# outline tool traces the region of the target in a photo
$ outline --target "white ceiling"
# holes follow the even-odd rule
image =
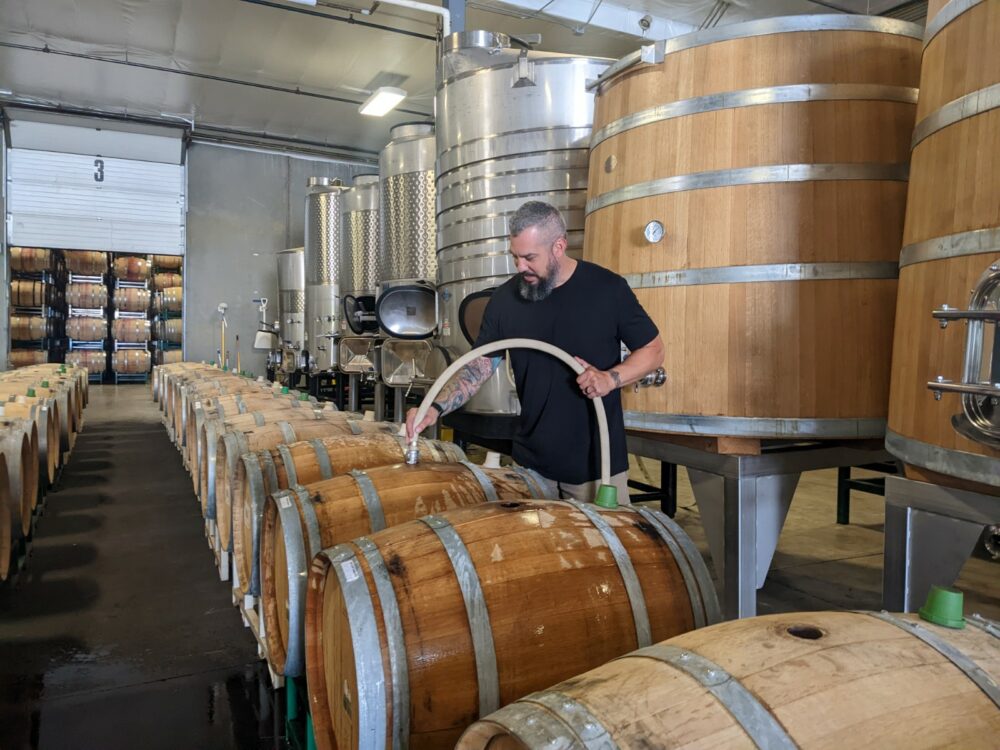
[[[354,25],[321,17],[346,15],[369,5],[353,0],[322,0],[315,10],[281,0],[0,0],[0,101],[127,114],[133,117],[195,121],[195,133],[208,134],[235,131],[308,144],[324,151],[370,159],[385,145],[391,125],[432,116],[436,50],[435,36],[436,18],[382,4],[370,15],[354,14]],[[647,12],[655,21],[652,31],[666,37],[699,26],[712,14],[716,0],[511,0],[501,3],[475,0],[469,4],[466,26],[518,34],[542,32],[542,49],[619,58],[636,47],[640,40],[637,19]],[[903,0],[731,0],[719,23],[802,12],[831,12],[830,4],[857,12],[882,13]],[[400,109],[383,118],[360,116],[357,104],[377,85],[398,85],[410,93]],[[361,25],[375,24],[418,35],[412,36]],[[581,35],[574,32],[592,15]]]

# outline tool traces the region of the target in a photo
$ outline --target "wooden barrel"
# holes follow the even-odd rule
[[[368,445],[373,437],[393,437],[398,429],[398,424],[383,422],[369,422],[338,418],[337,413],[328,416],[311,419],[305,416],[297,420],[288,420],[280,415],[265,424],[230,429],[215,439],[214,485],[205,477],[206,487],[211,485],[216,519],[222,542],[227,550],[235,549],[233,538],[236,521],[234,517],[234,497],[242,457],[248,454],[261,455],[270,449],[283,456],[291,456],[290,445],[310,444],[317,455],[319,451],[348,452],[336,440],[353,439],[360,445]],[[255,537],[250,548],[240,547],[245,559],[236,562],[237,568],[249,575],[256,570],[257,553],[259,548]],[[249,522],[255,534],[266,496],[258,498]],[[380,465],[377,451],[368,461],[374,465]],[[248,581],[241,578],[240,585],[246,591]],[[324,445],[329,441],[337,447],[328,448]],[[331,472],[337,471],[331,462]]]
[[[131,281],[142,281],[148,279],[150,275],[150,268],[148,259],[132,256],[116,257],[112,264],[115,276],[119,279]]]
[[[1000,710],[976,680],[991,680],[993,692],[1000,678],[1000,625],[971,617],[964,629],[948,629],[905,615],[870,612],[805,612],[764,616],[728,622],[688,633],[619,658],[567,681],[518,700],[471,726],[457,743],[458,750],[607,747],[706,748],[810,748],[867,747],[922,749],[943,747],[994,748],[1000,735]],[[968,668],[982,669],[982,673],[970,674]]]
[[[144,350],[121,350],[112,353],[111,358],[111,369],[115,372],[121,374],[137,374],[149,372],[151,361],[149,352]]]
[[[108,254],[102,251],[65,251],[65,257],[67,268],[71,273],[87,276],[102,276],[108,271]]]
[[[108,337],[108,320],[103,317],[71,317],[66,320],[66,334],[68,338],[78,341],[102,341]]]
[[[188,404],[199,402],[202,398],[220,395],[232,395],[242,393],[261,393],[270,392],[269,385],[224,373],[222,378],[207,372],[203,378],[190,381],[179,379],[174,386],[175,392],[170,409],[178,448],[182,449],[186,446],[187,430]]]
[[[10,492],[9,506],[14,534],[19,537],[30,535],[32,514],[37,503],[38,491],[38,438],[34,423],[26,419],[9,419],[5,417],[0,419],[0,451],[6,459]]]
[[[1000,119],[1000,47],[992,31],[1000,27],[1000,3],[931,1],[929,9],[903,242],[894,346],[887,449],[905,463],[907,477],[1000,496],[1000,411],[995,404],[1000,395],[1000,351],[995,324],[977,320],[936,320],[932,314],[950,308],[953,315],[971,310],[996,317],[1000,301]],[[938,401],[927,385],[942,378],[946,386],[972,387],[971,394],[942,390]],[[966,363],[966,351],[980,351]]]
[[[183,337],[183,321],[180,319],[170,319],[163,321],[159,321],[159,339],[163,341],[174,343],[182,343]]]
[[[167,380],[174,376],[178,376],[183,373],[208,369],[210,366],[202,363],[181,361],[174,363],[164,364],[154,368],[154,377],[151,385],[153,398],[160,406],[161,412],[165,409],[165,385]]]
[[[221,523],[228,516],[231,526],[231,542],[241,586],[253,585],[242,593],[259,594],[260,529],[264,505],[268,495],[296,484],[305,485],[350,472],[401,463],[405,460],[406,439],[393,434],[369,434],[361,436],[335,436],[282,445],[255,453],[242,453],[237,460],[236,469],[232,475],[228,494],[216,491],[217,517]],[[420,438],[421,461],[431,463],[452,463],[467,460],[464,453],[456,444]],[[225,459],[219,447],[218,466],[224,466]],[[236,453],[240,450],[226,445],[226,452]]]
[[[596,98],[590,161],[584,258],[622,274],[659,328],[670,356],[667,387],[623,391],[626,425],[636,429],[758,439],[787,437],[880,438],[885,430],[898,252],[905,204],[908,146],[914,120],[922,31],[915,25],[878,17],[805,15],[735,24],[669,39],[662,64],[636,65],[602,85]]]
[[[44,402],[20,400],[16,399],[0,403],[0,419],[26,419],[34,422],[38,446],[39,486],[47,488],[55,479],[58,468],[62,465],[62,451],[60,441],[60,415],[58,402],[54,400]]]
[[[58,417],[60,449],[67,457],[75,444],[76,436],[82,424],[82,399],[79,392],[74,386],[57,384],[35,378],[28,381],[17,381],[6,378],[0,381],[0,400],[47,406],[54,401],[58,407],[52,412]]]
[[[179,285],[162,289],[158,295],[160,302],[160,310],[168,312],[182,312],[183,306],[183,288]]]
[[[161,270],[180,270],[183,265],[183,256],[175,255],[152,255],[152,262],[154,267]]]
[[[177,349],[173,350],[157,350],[156,354],[157,362],[162,365],[173,364],[179,363],[183,361],[183,353],[181,349]]]
[[[84,368],[90,373],[96,374],[104,372],[107,368],[107,353],[103,351],[85,351],[77,351],[67,352],[66,357],[66,362]]]
[[[10,507],[10,491],[9,480],[7,476],[5,455],[0,454],[0,582],[5,581],[9,575],[13,549],[13,543],[17,540],[13,527],[12,515]]]
[[[48,351],[26,350],[11,350],[8,356],[8,360],[12,368],[20,368],[32,366],[37,364],[46,363],[48,360]]]
[[[150,323],[147,319],[127,318],[120,318],[112,321],[112,337],[118,341],[130,343],[143,343],[150,341]]]
[[[520,468],[490,469],[469,463],[397,465],[369,469],[278,492],[266,501],[261,525],[260,590],[269,664],[276,673],[297,677],[304,676],[304,632],[305,584],[311,559],[323,549],[424,516],[489,502],[545,498],[545,481],[531,470]]]
[[[12,306],[29,307],[41,307],[49,304],[49,287],[45,282],[16,279],[11,281],[11,302]]]
[[[34,341],[53,336],[53,326],[50,318],[36,316],[12,315],[10,319],[10,336],[13,341]]]
[[[104,284],[90,283],[71,283],[66,286],[66,299],[69,305],[73,307],[86,309],[105,308],[108,303],[108,293],[107,288]]]
[[[508,501],[434,514],[325,550],[314,558],[309,572],[305,621],[307,685],[318,747],[450,747],[473,721],[516,699],[636,649],[719,620],[717,599],[705,564],[688,536],[664,514],[646,508],[604,511],[592,505],[558,501]]]
[[[15,272],[36,273],[52,270],[52,250],[40,248],[18,247],[9,247],[10,269]]]
[[[182,283],[182,276],[178,273],[164,272],[154,274],[153,279],[153,289],[160,290],[172,287],[181,287]]]
[[[123,288],[117,288],[114,293],[114,304],[117,310],[129,312],[144,312],[148,310],[150,305],[150,291],[146,289],[125,287]]]

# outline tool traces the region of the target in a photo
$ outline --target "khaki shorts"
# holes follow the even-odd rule
[[[560,482],[543,477],[548,484],[552,493],[552,499],[562,499],[571,498],[581,502],[593,502],[601,482],[596,480],[579,484]],[[624,471],[611,477],[611,484],[617,488],[619,505],[629,505],[628,472]]]

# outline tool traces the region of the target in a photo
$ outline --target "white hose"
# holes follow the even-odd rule
[[[552,355],[566,364],[578,375],[585,372],[585,368],[571,356],[559,347],[537,340],[522,338],[514,338],[499,341],[476,348],[460,357],[440,375],[427,391],[417,411],[414,424],[420,424],[426,416],[431,404],[448,381],[461,369],[473,360],[499,351],[511,349],[529,349],[543,352]],[[593,397],[593,402],[598,425],[600,447],[601,485],[611,486],[609,435],[606,414],[601,397]],[[407,463],[414,464],[419,461],[419,452],[416,434],[410,442],[406,458]]]

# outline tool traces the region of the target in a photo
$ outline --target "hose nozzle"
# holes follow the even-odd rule
[[[410,444],[405,454],[405,462],[409,465],[415,465],[419,463],[419,450],[416,446],[416,441]]]

